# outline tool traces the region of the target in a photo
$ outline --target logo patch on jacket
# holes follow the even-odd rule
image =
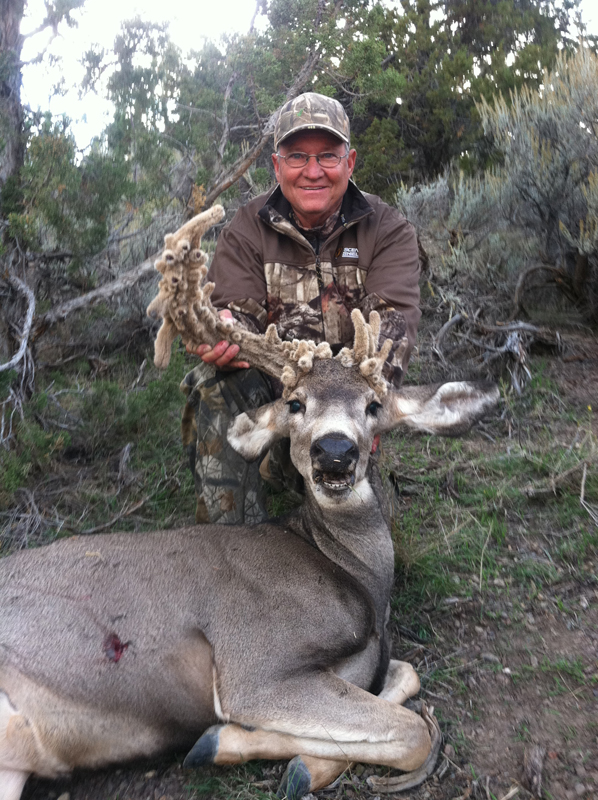
[[[341,248],[339,247],[336,254],[337,259],[339,257],[345,258],[358,259],[359,257],[358,248],[349,248],[347,247],[342,250],[342,253],[340,252]]]

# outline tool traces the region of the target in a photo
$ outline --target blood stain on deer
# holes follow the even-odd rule
[[[103,644],[103,650],[108,660],[114,663],[118,663],[124,653],[128,649],[130,642],[123,643],[120,638],[116,633],[110,633],[105,637]]]

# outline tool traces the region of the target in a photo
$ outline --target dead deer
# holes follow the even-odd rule
[[[291,515],[252,527],[208,525],[151,533],[76,537],[0,559],[0,800],[18,800],[29,775],[57,777],[79,767],[92,768],[193,745],[185,765],[232,764],[255,758],[292,759],[279,791],[294,799],[326,785],[354,760],[427,774],[441,741],[436,721],[402,706],[420,687],[411,665],[390,660],[386,627],[393,574],[393,548],[372,445],[375,437],[400,425],[448,435],[465,431],[497,402],[497,387],[460,383],[392,391],[381,374],[389,343],[378,349],[379,318],[373,311],[368,323],[354,310],[355,343],[333,359],[328,344],[280,341],[273,326],[261,337],[221,321],[210,303],[208,284],[188,303],[172,304],[170,318],[188,340],[213,343],[227,336],[241,344],[241,357],[284,382],[284,397],[234,420],[228,438],[247,460],[260,458],[278,437],[290,437],[292,459],[305,480],[305,503]],[[204,262],[191,237],[174,244],[175,258]]]

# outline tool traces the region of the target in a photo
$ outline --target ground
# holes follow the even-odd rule
[[[436,772],[424,785],[401,796],[422,800],[530,798],[522,769],[534,746],[542,747],[542,797],[560,800],[598,798],[598,426],[592,404],[598,407],[598,343],[593,333],[564,332],[565,350],[530,358],[532,380],[520,399],[504,384],[500,411],[461,440],[440,440],[413,435],[392,436],[384,445],[385,468],[396,488],[397,575],[391,623],[395,656],[412,662],[423,680],[421,698],[434,707],[444,733],[444,751]],[[25,800],[144,800],[192,800],[211,797],[271,798],[285,765],[259,762],[242,767],[183,771],[181,754],[155,762],[92,773],[81,773],[59,781],[31,780],[24,793]],[[369,775],[383,776],[386,771],[357,765],[333,788],[317,794],[323,799],[375,797],[366,782]]]

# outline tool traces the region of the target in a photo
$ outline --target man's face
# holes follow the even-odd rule
[[[346,146],[344,142],[326,131],[317,130],[300,132],[281,143],[278,150],[283,157],[293,153],[303,153],[312,154],[333,153],[343,157],[338,165],[332,169],[321,167],[315,158],[310,158],[306,166],[302,168],[290,168],[286,161],[273,153],[272,159],[277,180],[285,197],[291,205],[298,221],[305,229],[322,225],[331,214],[336,211],[346,190],[355,165],[356,151],[351,149],[346,157]]]

